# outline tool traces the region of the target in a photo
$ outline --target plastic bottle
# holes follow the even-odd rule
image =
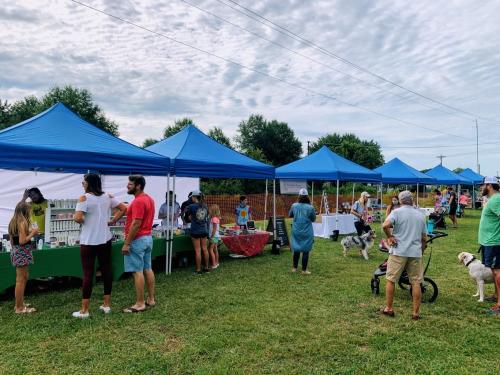
[[[43,248],[43,240],[41,237],[38,241],[37,245],[37,249],[40,250],[44,249]]]

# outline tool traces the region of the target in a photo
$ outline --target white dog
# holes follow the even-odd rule
[[[476,281],[477,285],[477,293],[473,296],[475,297],[479,296],[479,302],[484,302],[484,283],[493,283],[493,277],[492,270],[484,266],[480,260],[476,258],[473,254],[466,252],[461,252],[458,256],[459,262],[464,264],[468,268],[470,277]]]
[[[342,239],[341,244],[343,248],[343,255],[346,256],[348,251],[351,247],[356,247],[360,249],[360,254],[362,254],[365,259],[368,260],[368,252],[370,248],[374,245],[374,240],[376,237],[375,232],[372,230],[366,233],[365,233],[360,236],[348,236]]]

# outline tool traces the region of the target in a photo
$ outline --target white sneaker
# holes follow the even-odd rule
[[[77,312],[73,312],[72,315],[74,318],[85,319],[89,318],[90,316],[91,315],[87,312],[88,313],[82,313],[79,311],[75,311]]]
[[[109,306],[105,306],[101,305],[99,308],[99,310],[101,310],[104,314],[108,314],[111,313],[111,308]]]

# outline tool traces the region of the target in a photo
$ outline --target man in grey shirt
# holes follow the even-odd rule
[[[422,255],[425,249],[427,237],[426,230],[426,223],[424,214],[413,206],[413,198],[411,192],[404,191],[399,194],[399,200],[402,206],[394,211],[388,216],[383,225],[383,229],[388,239],[388,243],[390,247],[388,260],[386,277],[387,281],[386,288],[386,307],[379,312],[385,315],[394,317],[393,304],[393,300],[395,285],[398,281],[403,271],[406,269],[412,287],[413,307],[413,311],[412,320],[420,320],[421,289],[421,284],[423,277]]]

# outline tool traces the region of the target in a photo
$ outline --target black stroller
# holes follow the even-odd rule
[[[432,254],[432,246],[430,248],[428,260],[424,270],[424,278],[421,285],[422,293],[422,303],[431,303],[435,301],[438,295],[438,288],[436,283],[430,278],[425,276],[431,260]],[[380,278],[386,274],[387,268],[387,259],[374,271],[371,283],[371,287],[372,293],[378,295],[380,292]],[[404,271],[399,280],[398,284],[401,289],[409,291],[411,295],[411,285],[406,271]],[[431,245],[435,239],[448,236],[448,234],[441,232],[433,232],[432,234],[428,234],[427,244]],[[380,247],[380,251],[384,252],[388,252],[388,248]]]
[[[429,220],[433,220],[434,222],[434,228],[438,229],[442,229],[446,230],[447,228],[445,220],[447,210],[445,207],[441,207],[436,210],[438,211],[432,212],[429,216]]]

